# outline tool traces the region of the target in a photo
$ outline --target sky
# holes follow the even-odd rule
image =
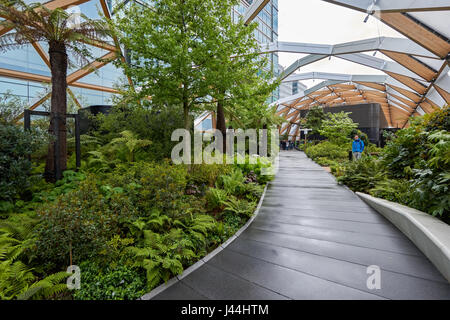
[[[381,36],[398,37],[405,37],[374,17],[370,17],[366,24],[363,21],[367,14],[320,0],[278,0],[279,12],[279,41],[325,44],[334,44],[372,38]],[[353,74],[384,74],[377,70],[340,59],[332,56],[331,60],[325,59],[302,68],[296,73],[315,72],[323,72]],[[280,63],[283,67],[289,66],[292,62],[305,56],[304,54],[279,53]],[[322,80],[312,80],[302,82],[309,87]],[[375,55],[386,60],[391,60],[379,52]]]

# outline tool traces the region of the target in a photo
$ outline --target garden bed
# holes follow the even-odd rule
[[[268,185],[266,185],[263,193],[259,201],[254,213],[244,226],[241,227],[235,234],[222,244],[190,267],[183,271],[183,273],[170,279],[166,283],[162,284],[148,293],[141,297],[140,300],[149,300],[159,294],[187,276],[202,266],[208,261],[218,254],[223,250],[237,238],[242,232],[246,230],[257,216],[263,201]]]

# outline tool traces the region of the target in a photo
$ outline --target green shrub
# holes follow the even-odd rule
[[[36,270],[27,264],[31,261],[34,255],[34,241],[32,230],[36,223],[36,220],[25,215],[16,214],[5,220],[0,220],[0,300],[4,300],[19,299],[23,300],[32,299],[49,299],[54,298],[66,291],[67,287],[64,281],[69,275],[64,272],[60,272],[43,277],[37,277]]]
[[[29,158],[33,152],[39,148],[41,143],[39,140],[43,136],[39,136],[36,131],[27,132],[15,125],[0,124],[0,201],[12,201],[19,198],[27,191],[31,184],[31,177],[32,164]]]
[[[251,217],[256,207],[256,203],[254,202],[250,202],[244,199],[238,199],[234,197],[230,197],[227,201],[224,202],[225,206],[224,212],[234,214],[240,216],[247,217]]]
[[[225,190],[216,188],[210,188],[206,193],[206,198],[209,209],[214,210],[223,208],[223,202],[228,198],[228,194]]]
[[[328,138],[332,142],[339,145],[344,143],[350,141],[349,137],[351,132],[358,127],[358,124],[353,122],[353,121],[349,116],[350,113],[344,112],[343,111],[338,113],[326,113],[326,119],[323,119],[321,129],[318,130],[320,134]]]
[[[412,191],[411,184],[408,180],[398,179],[385,179],[387,180],[382,180],[376,183],[375,187],[369,191],[372,196],[385,199],[391,201],[399,203],[405,205],[411,205],[411,195]]]
[[[232,173],[228,175],[224,175],[220,176],[219,182],[219,186],[223,187],[224,190],[230,195],[240,195],[243,193],[244,189],[244,180],[245,180],[242,172],[239,168],[235,168]]]
[[[410,179],[413,175],[412,169],[416,167],[423,157],[425,157],[426,150],[423,146],[425,146],[426,136],[422,129],[417,127],[411,127],[409,128],[397,131],[395,138],[389,140],[386,145],[380,157],[383,165],[387,170],[390,176],[394,178],[399,178]]]
[[[427,139],[427,149],[428,149],[426,161],[421,162],[417,169],[413,169],[414,177],[414,181],[412,185],[413,189],[413,195],[411,203],[415,208],[424,211],[441,218],[446,222],[450,222],[450,132],[443,130],[441,131],[433,131],[428,134]]]
[[[248,183],[244,185],[244,192],[247,199],[252,202],[258,202],[263,193],[264,189],[265,188],[261,185],[258,185],[257,183]]]
[[[323,141],[315,145],[309,145],[306,149],[306,153],[308,157],[315,161],[319,161],[319,164],[326,166],[335,164],[336,162],[340,162],[344,161],[348,159],[348,152],[350,149],[350,145],[345,144],[341,145],[336,144],[329,141]]]
[[[311,135],[312,134],[319,134],[319,130],[321,130],[323,121],[324,120],[326,119],[326,115],[321,106],[314,106],[309,109],[307,114],[306,116],[305,127],[308,128],[312,129]]]
[[[137,207],[140,216],[149,214],[154,207],[168,215],[176,214],[180,207],[180,203],[184,201],[187,181],[187,168],[182,165],[171,165],[167,160],[160,163],[138,162],[130,165],[123,166],[119,166],[106,177],[105,181],[113,187],[119,187],[124,188],[124,192]]]
[[[105,244],[113,235],[121,232],[120,223],[130,217],[135,215],[135,210],[133,205],[122,190],[114,190],[108,195],[106,191],[102,191],[93,177],[89,178],[80,183],[77,189],[59,197],[54,203],[49,203],[38,210],[40,222],[36,229],[37,235],[37,251],[42,263],[50,268],[69,265],[69,255],[71,251],[75,263],[94,257],[104,248]]]
[[[263,170],[270,171],[272,164],[269,158],[263,157],[259,157],[246,155],[243,160],[239,155],[235,157],[235,166],[240,169],[245,176],[251,173],[255,173],[257,177],[257,181],[262,184],[264,184],[273,179],[273,174],[267,174],[271,172],[263,172]],[[238,163],[238,158],[240,159],[243,163]],[[256,163],[249,163],[254,162]]]
[[[165,159],[170,159],[172,149],[177,142],[171,142],[171,134],[176,129],[184,127],[183,118],[183,112],[181,107],[174,107],[168,106],[158,110],[147,109],[137,104],[133,104],[125,105],[122,103],[114,107],[108,115],[98,115],[95,122],[97,129],[90,134],[102,140],[104,145],[118,136],[120,132],[127,130],[132,131],[140,139],[149,140],[153,142],[143,150],[136,155],[136,160],[155,161],[159,161]]]
[[[147,292],[145,273],[124,264],[117,265],[113,267],[109,266],[102,268],[94,262],[90,261],[85,261],[80,264],[81,276],[81,289],[73,291],[73,296],[75,300],[134,300],[139,298]]]
[[[213,187],[219,176],[229,174],[233,169],[233,165],[219,164],[193,164],[189,173],[189,177],[188,178],[191,183],[198,185],[203,185]]]
[[[381,170],[380,162],[376,158],[368,156],[366,156],[357,161],[352,161],[345,164],[343,168],[344,172],[342,176],[338,177],[338,182],[344,184],[350,188],[351,190],[356,191],[367,193],[379,183],[379,182],[384,180],[386,176],[385,172]]]

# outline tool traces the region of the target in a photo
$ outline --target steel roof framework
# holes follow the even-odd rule
[[[344,0],[340,1],[324,0],[331,3],[363,12],[373,16],[404,35],[406,39],[402,38],[382,37],[331,45],[285,42],[277,42],[261,46],[261,52],[284,52],[308,54],[290,65],[281,76],[283,81],[291,81],[313,79],[321,79],[325,81],[296,95],[282,99],[273,104],[278,104],[278,114],[286,117],[288,121],[280,130],[282,134],[287,133],[295,138],[299,131],[299,110],[308,108],[314,105],[330,106],[369,103],[380,103],[389,125],[403,127],[407,126],[409,117],[429,113],[446,104],[450,104],[450,79],[449,72],[450,34],[450,19],[430,19],[432,13],[450,11],[450,0],[418,0],[414,1],[406,0],[391,1],[387,0]],[[384,75],[351,75],[341,74],[313,73],[293,74],[300,68],[332,56],[366,66],[386,73]],[[259,0],[249,7],[245,16],[248,24],[269,1]],[[393,61],[391,61],[366,54],[365,52],[379,52]]]

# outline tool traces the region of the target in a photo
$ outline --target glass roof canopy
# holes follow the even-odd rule
[[[409,117],[429,113],[450,103],[450,77],[449,73],[450,33],[450,0],[429,1],[425,0],[410,1],[406,0],[391,1],[387,0],[342,0],[338,1],[322,0],[336,5],[345,7],[365,13],[376,18],[407,38],[382,37],[333,45],[284,42],[275,42],[261,49],[265,52],[288,52],[304,55],[288,67],[282,76],[283,81],[318,79],[322,81],[315,86],[294,95],[275,102],[278,106],[277,113],[289,120],[281,129],[281,133],[296,137],[299,133],[300,110],[316,105],[328,106],[347,105],[366,103],[379,103],[390,126],[397,124],[401,127],[407,126]],[[298,69],[332,56],[378,70],[372,75],[360,75],[317,72],[295,73]],[[259,0],[254,2],[245,15],[246,21],[250,22],[260,9],[268,0]],[[384,59],[368,54],[373,52],[380,52]]]
[[[400,123],[400,127],[407,125],[409,117],[430,112],[450,103],[450,77],[449,73],[450,33],[450,0],[418,0],[414,1],[406,0],[342,0],[338,1],[322,0],[333,4],[366,13],[380,20],[406,37],[402,38],[381,37],[333,45],[284,42],[276,42],[262,46],[262,52],[291,52],[305,55],[287,68],[281,76],[285,82],[298,80],[321,79],[320,83],[295,95],[275,102],[278,107],[277,113],[286,117],[289,121],[282,129],[282,134],[287,132],[293,136],[299,133],[298,123],[301,109],[306,109],[314,105],[334,106],[346,104],[379,103],[390,125]],[[98,85],[88,80],[92,72],[107,65],[107,58],[113,57],[119,49],[111,41],[93,44],[104,59],[100,61],[93,61],[89,64],[71,72],[68,76],[68,82],[71,87],[89,89],[107,92],[113,94],[117,92],[112,86]],[[314,72],[300,73],[303,67],[332,56],[378,70],[376,74],[366,75]],[[0,69],[0,76],[50,83],[49,75],[9,69]],[[270,0],[254,0],[243,16],[247,23],[252,21]],[[54,0],[44,3],[49,8],[68,8],[74,5],[87,5],[90,0]],[[45,48],[40,43],[34,43],[34,48],[47,67],[48,59]],[[100,8],[107,17],[111,14],[106,0],[95,0],[100,4]],[[372,52],[379,52],[389,60],[366,54]],[[33,110],[42,103],[42,99],[31,106]],[[1,29],[0,34],[4,34],[10,30]]]

